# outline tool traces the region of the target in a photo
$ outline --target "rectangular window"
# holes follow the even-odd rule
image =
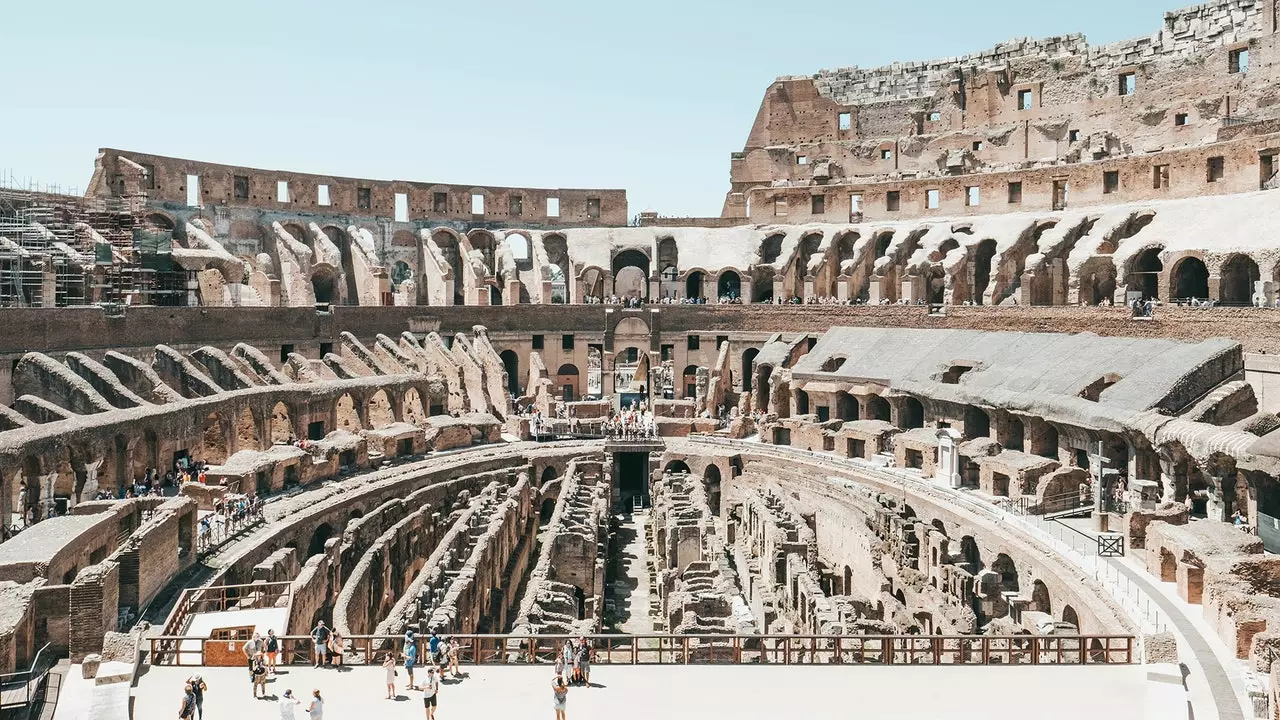
[[[972,150],[976,152],[982,150],[984,146],[982,141],[974,141],[972,144]]]
[[[1103,194],[1111,194],[1117,192],[1119,185],[1119,175],[1118,171],[1104,171],[1103,176]]]
[[[716,349],[718,349],[726,343],[730,341],[727,335],[716,335]]]
[[[898,211],[900,208],[900,191],[888,191],[886,194],[886,211]]]
[[[317,204],[321,206],[329,206],[331,203],[329,191],[329,186],[326,184],[319,184],[317,187]]]
[[[246,176],[234,176],[233,182],[234,188],[234,198],[238,200],[247,200],[249,197],[249,178]]]
[[[938,209],[940,202],[940,193],[938,189],[926,189],[925,207],[928,209]]]
[[[861,206],[863,197],[861,193],[855,193],[850,196],[850,214],[860,214],[862,210]]]
[[[1260,189],[1266,190],[1274,178],[1277,170],[1276,155],[1261,155],[1259,167],[1260,175]]]
[[[484,195],[476,193],[471,194],[471,215],[484,215],[485,211],[485,199]]]
[[[532,335],[532,350],[544,350],[544,336],[540,334]]]
[[[1245,48],[1234,50],[1229,52],[1229,73],[1244,73],[1248,71],[1249,67],[1249,50]]]
[[[363,210],[367,210],[371,209],[371,188],[357,188],[357,208]]]
[[[1020,204],[1022,201],[1022,182],[1018,181],[1008,182],[1008,204]]]
[[[1017,106],[1019,110],[1029,110],[1033,108],[1033,92],[1029,89],[1024,89],[1017,92]]]
[[[980,206],[980,186],[968,186],[966,189],[966,206]]]
[[[1153,189],[1163,189],[1168,188],[1170,177],[1168,164],[1154,166],[1152,175]]]
[[[1118,75],[1118,94],[1122,96],[1133,95],[1136,91],[1136,74],[1133,72],[1127,72]]]
[[[637,348],[633,347],[629,347],[625,352],[624,357],[624,362],[629,363],[638,363],[639,352]]]
[[[674,360],[674,345],[668,344],[664,344],[660,346],[660,358],[661,362],[666,362]]]
[[[700,350],[700,336],[695,335],[691,335],[687,337],[687,349],[691,351]]]
[[[156,188],[156,173],[153,165],[146,163],[142,163],[142,184],[144,189],[152,190]]]
[[[887,149],[881,149],[880,156],[882,160],[888,160],[892,159],[893,155],[893,150],[885,148]]]
[[[803,155],[797,155],[796,158],[796,165],[806,165],[808,161],[807,156]]]
[[[549,197],[547,200],[547,217],[552,218],[556,218],[560,217],[560,203],[559,198],[553,197]]]
[[[522,216],[523,212],[523,197],[520,195],[510,195],[508,201],[509,208],[508,209],[510,216],[517,217]]]
[[[928,120],[932,122],[936,122],[940,121],[941,117],[941,113],[938,111],[932,111],[928,113]]]
[[[1068,141],[1073,144],[1079,140],[1080,132],[1078,129],[1069,130],[1068,137]]]
[[[825,213],[825,196],[821,195],[815,195],[811,197],[811,214],[816,215],[821,215]]]
[[[846,131],[851,129],[851,113],[847,112],[842,112],[837,115],[838,123],[838,129],[842,131]]]
[[[434,192],[433,194],[432,207],[434,213],[448,213],[448,192]]]
[[[787,200],[783,197],[774,198],[774,215],[780,217],[785,217],[788,213]]]
[[[186,175],[186,204],[190,207],[200,207],[200,180],[198,175]]]
[[[333,353],[333,342],[322,342],[319,344],[320,350],[320,357],[323,358],[329,354]]]
[[[586,213],[588,218],[593,219],[599,219],[601,212],[601,203],[600,198],[593,198],[589,197],[586,201]]]
[[[289,203],[290,201],[289,185],[288,181],[277,181],[277,201],[283,203]]]
[[[1208,158],[1207,163],[1207,174],[1206,178],[1207,182],[1212,183],[1216,182],[1222,179],[1224,175],[1224,157],[1220,156],[1216,156]]]
[[[562,335],[562,350],[573,350],[575,346],[575,336],[571,334],[566,335]]]
[[[1067,206],[1069,189],[1069,183],[1065,180],[1053,180],[1052,210],[1064,210]]]
[[[397,222],[408,222],[408,198],[407,193],[396,193],[394,197],[394,220]]]
[[[280,350],[279,360],[281,364],[287,363],[289,354],[294,353],[294,345],[290,344],[282,344]]]

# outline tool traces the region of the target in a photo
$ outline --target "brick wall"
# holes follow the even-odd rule
[[[119,565],[112,561],[105,561],[81,571],[70,587],[70,627],[68,649],[72,662],[81,661],[87,654],[101,652],[103,645],[104,633],[116,630],[119,592]]]

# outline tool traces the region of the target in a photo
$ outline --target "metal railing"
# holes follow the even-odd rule
[[[46,644],[38,650],[29,669],[12,673],[0,675],[0,715],[6,715],[19,708],[28,708],[28,717],[37,717],[44,698],[49,672],[56,663],[50,644]]]
[[[592,663],[613,665],[762,664],[795,665],[1042,665],[1131,664],[1136,660],[1134,635],[1019,635],[1015,636],[841,635],[586,635],[592,648]],[[466,665],[508,665],[553,664],[565,642],[578,636],[560,635],[452,635],[459,662]],[[149,662],[153,665],[204,665],[206,643],[242,642],[198,637],[164,636],[150,638]],[[405,649],[403,636],[360,635],[344,638],[343,662],[368,665],[380,663],[388,653],[399,659]],[[282,664],[311,663],[312,639],[305,636],[280,636]]]
[[[284,581],[202,587],[184,589],[165,623],[163,630],[165,636],[179,636],[192,614],[204,612],[221,612],[232,608],[247,609],[275,607],[281,598],[288,598],[291,593],[291,582]]]

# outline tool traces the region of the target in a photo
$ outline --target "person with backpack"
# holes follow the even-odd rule
[[[258,693],[259,687],[262,691],[261,698],[267,699],[267,684],[268,672],[267,667],[264,663],[260,652],[254,659],[250,667],[252,682],[253,695],[256,700],[259,696]]]
[[[330,632],[323,620],[318,620],[316,625],[311,634],[312,641],[313,639],[315,668],[319,668],[325,664],[328,645],[330,637]]]
[[[190,683],[186,683],[184,687],[184,696],[180,707],[179,716],[179,720],[192,720],[196,709],[195,698],[193,694],[193,689]]]
[[[274,634],[274,630],[269,630],[265,643],[266,655],[266,665],[268,670],[271,675],[275,675],[276,671],[278,656],[280,649],[280,645],[279,638]]]
[[[187,683],[191,688],[191,693],[194,699],[195,705],[195,716],[202,720],[204,720],[203,709],[203,697],[204,693],[208,688],[201,675],[198,673],[191,676]]]

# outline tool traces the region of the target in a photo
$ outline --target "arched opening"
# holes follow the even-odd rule
[[[741,296],[741,281],[740,276],[736,271],[726,270],[720,274],[717,284],[717,295],[719,299],[730,301],[739,299]]]
[[[397,291],[403,282],[413,279],[414,273],[412,269],[407,263],[402,260],[397,260],[391,268],[390,278],[393,291]]]
[[[309,543],[306,558],[323,553],[326,542],[329,540],[333,533],[333,528],[327,523],[323,523],[314,530]]]
[[[992,261],[996,252],[996,240],[988,238],[982,241],[977,245],[974,256],[974,286],[972,302],[978,305],[984,304],[984,297],[991,280]]]
[[[575,364],[562,364],[557,371],[557,386],[560,390],[560,396],[563,401],[568,402],[574,401],[579,396],[579,371]]]
[[[258,450],[263,449],[257,423],[249,407],[244,407],[237,413],[236,430],[237,441],[236,448],[240,450]]]
[[[839,391],[836,395],[836,418],[848,421],[858,420],[860,416],[859,408],[859,404],[856,398],[844,391]]]
[[[721,474],[718,467],[714,464],[709,464],[704,471],[704,478],[708,500],[708,504],[712,515],[718,517],[720,513],[721,481]]]
[[[553,466],[548,466],[541,472],[539,487],[545,487],[559,476],[557,469]]]
[[[961,538],[960,549],[960,554],[966,569],[972,574],[977,574],[983,567],[980,550],[975,540],[972,536],[966,535]]]
[[[778,233],[765,238],[761,244],[760,248],[761,264],[771,265],[776,262],[781,253],[782,245],[785,238],[784,234]]]
[[[809,414],[810,410],[809,398],[807,393],[802,390],[798,390],[794,391],[796,407],[796,415],[804,415]]]
[[[866,398],[863,416],[867,419],[879,420],[887,422],[891,421],[891,409],[887,400],[881,396],[872,394]]]
[[[756,348],[748,348],[743,352],[741,370],[742,386],[743,392],[751,392],[753,385],[753,380],[755,360],[760,351]]]
[[[195,458],[215,465],[222,464],[228,457],[227,439],[223,429],[221,418],[217,413],[212,413],[206,417],[202,432],[202,441],[200,457]]]
[[[755,376],[755,380],[752,392],[753,408],[759,410],[766,410],[769,404],[770,382],[773,366],[769,364],[755,366],[754,372]]]
[[[446,302],[450,302],[454,305],[465,305],[462,260],[460,252],[458,239],[452,232],[437,230],[432,236],[433,241],[443,256],[450,272],[452,287],[452,300],[448,299],[446,294]]]
[[[528,240],[522,235],[518,233],[508,233],[504,239],[511,253],[512,259],[519,263],[530,260],[530,250]]]
[[[928,302],[932,304],[942,304],[945,299],[946,282],[945,271],[940,267],[932,267],[928,272],[926,276],[926,281],[927,285],[926,290]]]
[[[1019,589],[1018,573],[1015,565],[1011,558],[1006,554],[1000,553],[992,564],[991,570],[1000,576],[1000,581],[1003,592],[1008,593],[1017,593]]]
[[[332,270],[328,266],[317,268],[313,271],[311,279],[315,302],[321,304],[331,304],[336,302],[335,293],[335,278]]]
[[[1035,454],[1052,459],[1057,459],[1059,451],[1059,434],[1055,426],[1044,422],[1040,436],[1038,450]]]
[[[697,374],[698,366],[694,365],[689,365],[684,368],[681,387],[683,391],[683,397],[687,399],[691,399],[696,397],[697,385]]]
[[[889,247],[893,238],[893,232],[884,232],[877,237],[875,241],[874,259],[878,259],[887,255]]]
[[[983,410],[973,406],[966,408],[964,419],[964,435],[966,439],[971,439],[989,436],[990,428],[990,420],[988,414]]]
[[[539,528],[545,527],[550,521],[553,515],[556,504],[556,499],[552,497],[547,497],[541,503],[539,511]]]
[[[1163,264],[1159,254],[1163,251],[1163,246],[1157,246],[1143,249],[1132,263],[1130,272],[1126,282],[1126,287],[1131,291],[1142,291],[1144,298],[1155,299],[1159,298],[1159,279],[1163,269]]]
[[[388,426],[395,422],[394,410],[385,389],[380,389],[369,398],[366,415],[368,424],[372,428],[380,428]]]
[[[551,301],[554,304],[562,304],[568,302],[568,290],[566,280],[566,272],[558,265],[553,264],[548,266],[552,288]]]
[[[339,228],[331,226],[324,228],[324,232],[339,249],[341,258],[342,274],[346,281],[344,303],[348,305],[359,305],[359,294],[350,238],[348,233]]]
[[[1171,299],[1189,299],[1194,298],[1203,300],[1208,298],[1208,271],[1203,261],[1196,257],[1184,257],[1172,268]]]
[[[682,460],[677,459],[669,462],[667,464],[664,468],[664,473],[675,474],[689,474],[691,471],[686,462]]]
[[[361,428],[359,416],[356,410],[355,403],[352,397],[348,394],[344,393],[338,400],[335,405],[336,419],[336,428],[352,432],[358,432]]]
[[[614,280],[615,294],[625,298],[648,299],[648,278],[650,274],[650,265],[649,258],[641,251],[634,249],[627,249],[614,256],[612,266]]]
[[[685,297],[693,299],[703,299],[703,292],[704,274],[700,271],[692,271],[687,275],[685,285]]]
[[[1011,450],[1022,451],[1024,447],[1024,440],[1025,430],[1024,425],[1021,419],[1013,415],[1009,415],[1006,427],[1005,437],[1001,443],[1004,448]]]
[[[270,424],[270,437],[272,444],[280,444],[289,443],[295,440],[291,414],[287,406],[282,402],[277,402],[271,411]]]
[[[1077,613],[1070,605],[1063,606],[1062,621],[1075,627],[1078,631],[1081,630]]]
[[[1252,305],[1254,283],[1260,280],[1260,272],[1257,264],[1248,255],[1237,254],[1232,256],[1223,263],[1220,275],[1220,303],[1227,305]]]
[[[506,386],[512,396],[519,397],[520,391],[519,357],[513,350],[508,349],[501,352],[499,355],[506,372],[506,377],[507,381]]]
[[[917,398],[908,396],[902,403],[900,411],[900,426],[904,429],[924,428],[924,412],[922,404]]]
[[[1029,609],[1051,615],[1052,611],[1050,595],[1047,587],[1043,581],[1036,579],[1033,584],[1031,604]]]

